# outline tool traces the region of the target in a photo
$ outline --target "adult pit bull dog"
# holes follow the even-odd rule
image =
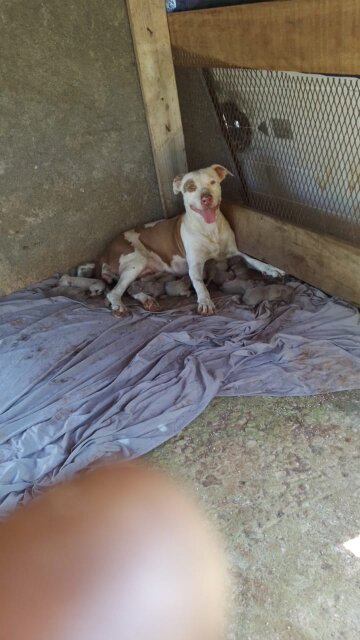
[[[190,172],[174,178],[173,189],[175,194],[182,193],[186,212],[173,218],[156,221],[122,233],[109,244],[97,264],[97,273],[107,284],[118,281],[107,296],[114,315],[121,317],[127,313],[123,300],[123,295],[131,284],[139,278],[151,274],[167,273],[182,276],[188,274],[197,297],[197,310],[200,315],[213,315],[216,309],[204,281],[204,267],[207,260],[223,260],[233,256],[242,256],[248,265],[271,277],[283,276],[283,272],[239,252],[232,229],[220,210],[221,196],[221,183],[227,175],[232,175],[226,168],[218,164],[214,164],[206,168]],[[151,296],[143,292],[132,295],[148,310],[153,311],[158,310],[158,302]]]

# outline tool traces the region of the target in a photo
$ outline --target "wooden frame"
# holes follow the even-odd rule
[[[257,4],[238,5],[213,9],[173,13],[168,18],[170,37],[177,63],[184,66],[232,66],[276,70],[299,71],[303,72],[358,75],[360,71],[360,0],[274,0]],[[177,52],[188,54],[176,56]]]
[[[158,182],[159,190],[165,216],[170,216],[179,212],[180,203],[173,194],[172,183],[175,176],[187,172],[187,165],[183,132],[174,71],[164,0],[127,0],[127,5],[142,92]]]
[[[331,236],[315,232],[280,220],[258,211],[247,208],[237,204],[223,203],[222,210],[235,232],[238,248],[245,253],[283,269],[288,273],[317,287],[330,294],[338,296],[360,305],[360,248],[339,240]]]
[[[172,181],[175,174],[186,172],[187,166],[183,133],[171,50],[186,53],[179,62],[186,66],[234,66],[269,69],[356,75],[360,73],[360,0],[276,0],[269,2],[171,14],[166,18],[163,0],[127,0],[129,15],[160,193],[166,216],[178,212],[178,205],[172,194]],[[264,260],[329,293],[360,304],[360,248],[334,238],[274,218],[268,215],[234,204],[224,204],[223,210],[234,229],[239,249],[256,258]]]

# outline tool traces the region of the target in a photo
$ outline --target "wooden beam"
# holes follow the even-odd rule
[[[274,218],[266,214],[231,203],[222,203],[222,210],[235,232],[238,248],[253,257],[267,262],[284,270],[288,273],[317,287],[330,294],[335,295],[360,305],[360,248],[327,235],[318,233]]]
[[[176,63],[183,66],[226,66],[319,73],[359,75],[360,71],[360,0],[273,0],[273,1],[203,10],[173,13],[168,16],[170,36]]]
[[[174,196],[172,188],[173,177],[187,171],[186,153],[171,50],[164,0],[127,0],[127,6],[147,120],[160,193],[165,216],[170,216],[179,212],[179,202]]]

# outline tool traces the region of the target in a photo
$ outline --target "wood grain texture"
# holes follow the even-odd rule
[[[174,176],[187,171],[187,165],[183,132],[175,77],[164,0],[127,0],[128,12],[148,126],[161,198],[165,215],[170,216],[179,212],[179,201],[173,196],[172,183]]]
[[[360,0],[274,0],[274,1],[204,10],[174,13],[170,14],[168,19],[171,42],[177,64],[185,66],[228,66],[319,73],[360,75]]]
[[[339,240],[329,235],[321,234],[274,218],[266,214],[231,203],[222,203],[222,210],[235,232],[238,248],[251,256],[269,263],[284,270],[288,273],[317,287],[328,293],[345,299],[360,305],[360,248]]]

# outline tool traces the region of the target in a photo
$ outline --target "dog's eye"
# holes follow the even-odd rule
[[[196,191],[197,188],[195,183],[191,180],[187,180],[184,185],[183,187],[183,191],[185,192],[187,191],[192,192]]]
[[[211,180],[210,183],[212,185],[216,183],[216,181],[215,180]]]

